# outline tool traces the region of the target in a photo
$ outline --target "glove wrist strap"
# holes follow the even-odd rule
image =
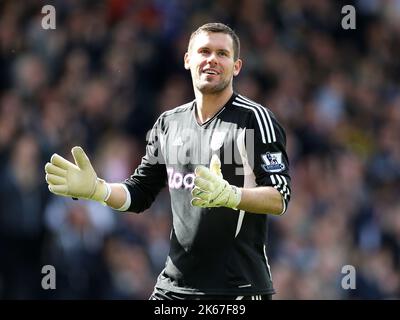
[[[228,202],[228,206],[235,210],[238,210],[237,207],[240,204],[241,200],[242,193],[240,189],[238,187],[231,185],[231,194],[229,195]]]
[[[90,198],[101,203],[101,204],[106,205],[105,201],[107,201],[110,196],[111,192],[111,188],[103,179],[97,178],[96,183],[96,185],[94,193]]]

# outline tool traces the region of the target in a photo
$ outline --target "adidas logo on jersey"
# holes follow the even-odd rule
[[[183,145],[183,141],[181,137],[179,136],[173,141],[172,145],[175,146],[181,146]]]

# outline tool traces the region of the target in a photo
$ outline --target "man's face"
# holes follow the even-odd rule
[[[185,68],[191,72],[192,80],[195,88],[204,94],[215,94],[221,92],[229,86],[232,86],[232,81],[233,77],[239,74],[242,63],[240,59],[234,61],[233,41],[229,34],[208,32],[200,32],[191,41],[188,51],[185,55],[184,60],[185,64]]]

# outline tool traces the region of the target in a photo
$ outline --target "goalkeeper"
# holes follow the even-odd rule
[[[239,74],[242,64],[239,39],[232,29],[222,23],[211,23],[202,26],[192,33],[184,59],[184,67],[191,72],[195,100],[164,113],[157,120],[151,132],[144,157],[132,176],[120,183],[108,183],[98,177],[90,161],[81,147],[73,147],[74,164],[55,153],[45,168],[49,190],[55,194],[68,197],[94,200],[120,211],[141,212],[150,207],[160,190],[167,184],[170,192],[173,217],[170,251],[164,268],[160,274],[150,299],[271,299],[274,291],[267,255],[267,219],[269,214],[280,215],[286,211],[291,194],[288,157],[285,150],[286,142],[285,132],[270,110],[238,93],[233,91],[233,78]]]

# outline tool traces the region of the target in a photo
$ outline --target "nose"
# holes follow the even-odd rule
[[[207,60],[208,64],[212,65],[216,65],[218,62],[217,58],[216,53],[212,52],[207,58]]]

